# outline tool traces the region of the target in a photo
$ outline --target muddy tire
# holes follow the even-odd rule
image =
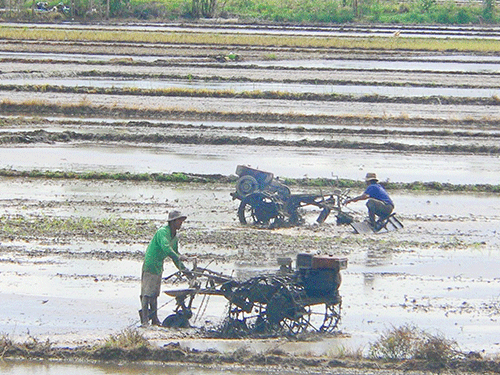
[[[255,193],[249,195],[242,200],[238,209],[238,217],[241,224],[246,225],[256,225],[272,227],[277,225],[283,221],[283,217],[280,213],[279,207],[272,197],[262,193]]]

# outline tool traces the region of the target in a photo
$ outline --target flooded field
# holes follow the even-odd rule
[[[313,213],[306,227],[268,231],[243,228],[236,221],[236,202],[231,201],[229,187],[150,186],[146,184],[112,182],[92,184],[2,180],[2,209],[6,217],[23,217],[35,222],[62,218],[104,220],[128,219],[153,221],[159,225],[165,221],[169,206],[182,207],[189,217],[183,235],[183,253],[198,257],[200,263],[227,274],[248,275],[277,269],[276,258],[282,256],[295,257],[296,249],[308,245],[308,238],[321,238],[317,250],[349,256],[349,267],[343,274],[344,313],[341,330],[348,337],[328,339],[324,346],[319,343],[314,346],[318,354],[328,353],[334,344],[364,347],[387,327],[411,322],[430,330],[436,330],[456,339],[468,350],[487,350],[494,353],[497,348],[498,277],[495,271],[500,260],[497,250],[500,241],[497,231],[500,215],[496,196],[393,194],[398,204],[398,212],[405,224],[405,231],[362,237],[354,234],[351,227],[337,226],[331,218],[320,229],[313,225]],[[74,235],[62,233],[48,237],[35,233],[2,241],[2,270],[3,300],[9,300],[9,311],[0,322],[0,331],[15,335],[30,334],[60,342],[82,343],[94,339],[96,332],[109,334],[138,323],[137,306],[140,278],[141,255],[148,242],[147,236],[137,238],[96,231]],[[206,312],[205,321],[216,327],[223,319],[227,302],[215,299]],[[221,346],[217,341],[183,340],[187,346]],[[299,342],[286,344],[291,351],[312,351],[312,347]],[[259,255],[255,253],[261,241],[271,241],[272,245]],[[160,299],[162,303],[171,302],[161,312],[166,315],[173,308],[171,299],[166,296]],[[296,243],[293,248],[279,246],[286,238]],[[240,236],[253,238],[254,244],[238,243]],[[172,335],[166,330],[153,331],[159,337]],[[204,233],[205,243],[199,243],[197,233]],[[166,275],[175,270],[171,264],[166,264]],[[356,207],[362,215],[364,207]],[[13,205],[23,210],[15,212]],[[252,345],[244,340],[241,345]]]
[[[461,349],[492,357],[499,353],[500,279],[500,195],[482,192],[479,185],[499,185],[500,59],[490,54],[471,53],[314,49],[269,47],[260,49],[232,45],[211,47],[201,44],[195,48],[132,42],[118,49],[114,43],[98,42],[94,56],[86,45],[48,41],[1,40],[7,49],[0,57],[0,170],[13,171],[143,174],[174,173],[231,176],[240,163],[267,171],[283,179],[317,178],[361,180],[367,172],[376,172],[383,182],[414,182],[477,186],[477,192],[390,190],[405,229],[393,232],[367,235],[355,234],[351,226],[337,226],[332,216],[319,226],[314,222],[318,212],[306,209],[304,226],[265,230],[240,225],[237,216],[238,202],[231,199],[234,183],[174,183],[120,179],[94,180],[71,178],[0,177],[0,298],[0,332],[14,338],[35,337],[68,347],[93,344],[126,329],[137,328],[159,347],[174,342],[187,349],[229,352],[241,348],[258,353],[278,347],[288,353],[327,356],[347,350],[364,352],[388,328],[410,324],[456,341]],[[276,270],[278,257],[292,257],[304,252],[346,256],[350,265],[342,274],[342,319],[338,332],[309,342],[279,338],[238,340],[216,339],[202,333],[201,328],[217,329],[227,314],[227,300],[214,296],[190,329],[139,328],[140,271],[144,251],[156,228],[165,223],[169,210],[180,209],[189,216],[180,235],[181,251],[201,265],[242,279]],[[160,319],[170,314],[174,305],[172,297],[160,296]],[[333,187],[291,186],[292,192],[328,193]],[[364,220],[367,207],[358,202],[349,206],[356,220]],[[3,364],[6,373],[28,373],[33,367]],[[326,93],[348,95],[336,99],[293,95]],[[273,90],[289,93],[286,99],[270,94]],[[89,374],[107,373],[108,369],[89,369]],[[260,97],[246,97],[249,91],[260,91]],[[238,60],[219,58],[236,52]],[[165,275],[176,271],[167,261]],[[234,92],[216,97],[220,89]],[[135,88],[136,92],[120,92],[124,88]],[[391,54],[390,63],[379,57]],[[165,283],[163,290],[178,286]]]
[[[372,159],[373,152],[347,151],[340,154],[338,150],[310,149],[281,149],[275,150],[263,147],[233,146],[214,146],[209,149],[194,145],[186,146],[172,145],[168,147],[152,147],[140,148],[130,145],[118,146],[75,146],[6,148],[0,151],[0,155],[6,167],[18,170],[70,170],[78,172],[84,172],[89,170],[139,173],[144,172],[155,173],[159,172],[168,173],[176,172],[232,175],[237,165],[244,164],[250,157],[256,162],[255,167],[264,166],[264,170],[272,170],[276,176],[298,178],[306,176],[312,178],[329,178],[334,177],[356,179],[364,174],[359,169],[366,170],[377,168],[380,163],[385,163],[386,179],[399,182],[409,182],[425,180],[458,184],[494,184],[498,181],[496,173],[500,170],[500,159],[496,156],[472,156],[465,158],[461,155],[453,155],[437,161],[425,154],[418,156],[391,152],[377,153],[377,160]],[[44,155],[43,161],[38,157]]]
[[[138,80],[98,79],[71,79],[67,78],[63,79],[51,78],[51,84],[66,87],[85,87],[118,88],[161,89],[175,88],[190,89],[223,90],[229,90],[238,92],[247,91],[274,91],[294,93],[309,93],[326,94],[331,93],[355,95],[375,95],[409,97],[436,96],[472,97],[491,97],[495,95],[500,95],[500,90],[487,88],[466,89],[458,88],[432,88],[379,86],[327,85],[273,83],[222,83],[198,81],[176,81]],[[1,80],[3,85],[42,85],[47,83],[47,78],[13,78]]]

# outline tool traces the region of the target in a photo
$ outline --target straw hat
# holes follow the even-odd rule
[[[182,215],[180,211],[175,210],[170,212],[169,213],[168,218],[168,222],[178,219],[180,219],[184,220],[188,217],[184,215]]]
[[[376,175],[376,173],[367,173],[365,179],[366,182],[372,181],[375,180],[373,181],[378,181],[378,179]]]

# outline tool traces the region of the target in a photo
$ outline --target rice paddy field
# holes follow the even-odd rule
[[[500,180],[500,42],[495,28],[364,29],[358,33],[343,29],[295,28],[210,23],[150,25],[35,25],[0,24],[0,295],[0,332],[17,341],[32,337],[64,347],[92,345],[122,330],[135,328],[160,347],[174,342],[185,350],[213,350],[224,353],[239,349],[262,354],[278,348],[289,355],[334,356],[343,353],[368,353],[371,344],[390,328],[411,325],[456,342],[461,351],[495,359],[499,350]],[[296,258],[298,253],[332,254],[348,258],[348,268],[342,272],[342,319],[335,334],[301,340],[277,337],[262,339],[215,339],[204,332],[219,327],[227,313],[227,301],[213,297],[187,331],[138,326],[141,265],[148,241],[174,208],[189,216],[180,233],[181,252],[200,265],[241,279],[275,270],[277,257]],[[304,210],[304,225],[268,230],[241,225],[237,218],[238,201],[233,200],[238,164],[271,172],[289,185],[293,193],[326,193],[342,186],[352,197],[362,192],[365,173],[375,171],[393,198],[403,229],[386,233],[357,235],[350,226],[337,225],[333,216],[318,226],[314,209]],[[360,202],[349,205],[349,212],[360,222],[366,217],[366,207]],[[174,306],[171,298],[162,293],[160,319],[170,314]],[[165,263],[165,276],[176,271],[172,263]],[[165,282],[164,291],[174,286]]]

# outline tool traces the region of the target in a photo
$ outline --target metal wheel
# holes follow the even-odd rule
[[[229,313],[229,319],[234,322],[238,322],[239,325],[246,328],[249,333],[269,333],[273,331],[271,327],[275,324],[270,319],[268,308],[275,294],[284,287],[284,284],[279,278],[271,276],[260,276],[251,279],[234,289],[230,300]]]
[[[272,298],[268,305],[267,314],[271,329],[278,332],[282,332],[294,335],[298,334],[307,330],[309,326],[310,315],[307,310],[302,301],[302,297],[306,295],[303,286],[294,284],[290,284],[288,285],[284,285]]]
[[[335,303],[325,303],[314,305],[307,306],[307,314],[309,315],[309,319],[308,323],[310,328],[317,332],[326,333],[331,333],[337,328],[340,321],[341,315],[341,301]]]
[[[237,288],[233,290],[229,308],[229,319],[238,322],[246,327],[249,333],[266,334],[280,332],[282,329],[281,324],[284,319],[295,320],[296,312],[298,308],[292,295],[287,288],[288,279],[274,276],[258,276],[249,280]]]
[[[285,185],[281,185],[277,190],[278,195],[279,195],[282,200],[286,200],[290,198],[291,194],[291,191],[289,187]]]
[[[253,309],[249,312],[242,308],[238,304],[230,303],[228,316],[230,321],[232,322],[232,328],[237,330],[236,334],[244,336],[256,332],[265,332],[267,329],[267,324],[265,318],[265,310],[266,306],[264,304],[258,303],[253,304]]]
[[[254,193],[247,196],[242,200],[238,209],[238,217],[241,224],[246,225],[263,225],[272,227],[280,223],[283,219],[282,215],[280,214],[279,207],[272,197],[262,193]]]

